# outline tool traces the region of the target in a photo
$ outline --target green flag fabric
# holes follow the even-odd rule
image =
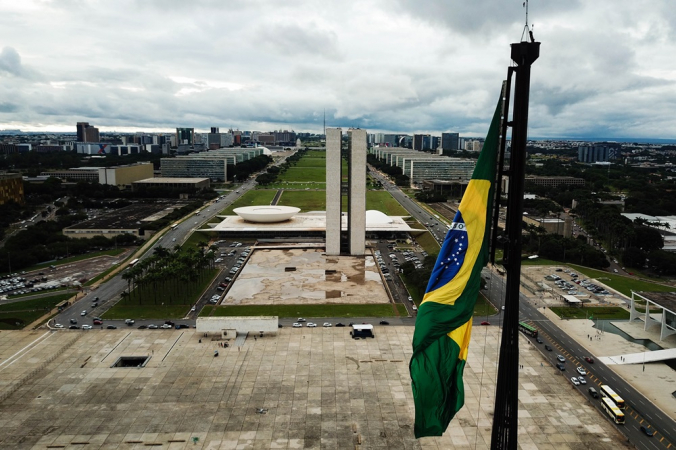
[[[488,261],[488,247],[492,210],[492,203],[497,161],[502,103],[501,98],[497,106],[482,150],[455,217],[446,236],[433,270],[422,302],[419,307],[412,344],[413,354],[409,365],[415,406],[415,425],[414,430],[416,438],[442,435],[457,412],[464,404],[463,372],[467,357],[472,325],[472,315],[480,287],[481,271]]]

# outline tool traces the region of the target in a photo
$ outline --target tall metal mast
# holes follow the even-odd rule
[[[523,199],[524,189],[529,97],[531,64],[539,57],[540,43],[535,41],[530,33],[531,42],[522,42],[511,44],[511,58],[517,66],[509,69],[515,73],[513,121],[506,124],[512,126],[510,170],[503,172],[509,176],[508,205],[506,220],[506,242],[503,259],[507,274],[505,308],[499,362],[491,445],[492,450],[517,450],[518,404],[518,367],[519,363],[518,340],[519,295],[521,262]]]

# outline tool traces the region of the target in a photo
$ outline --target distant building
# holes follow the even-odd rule
[[[153,177],[153,164],[148,162],[135,164],[100,168],[98,169],[98,182],[101,184],[110,185],[125,188],[131,187],[135,181],[141,180]]]
[[[184,144],[193,145],[195,142],[195,137],[194,128],[176,128],[176,145]]]
[[[81,181],[98,182],[99,176],[99,167],[84,167],[80,168],[72,168],[65,170],[50,171],[42,172],[39,176],[53,177],[68,181]]]
[[[207,178],[171,178],[157,177],[155,178],[149,178],[133,182],[132,185],[133,190],[138,190],[150,187],[157,188],[185,189],[187,191],[196,192],[210,188],[210,180]]]
[[[588,145],[578,147],[578,161],[586,163],[603,162],[608,161],[611,155],[611,149],[614,156],[615,154],[615,149],[607,145]]]
[[[95,155],[112,155],[123,156],[133,154],[138,154],[145,151],[141,144],[136,144],[116,145],[108,143],[97,143],[76,143],[76,151],[78,154]]]
[[[431,135],[427,134],[413,134],[413,150],[417,150],[421,151],[430,150],[432,149],[432,139]]]
[[[10,201],[13,201],[20,204],[24,204],[24,189],[22,176],[17,173],[12,173],[2,172],[0,175],[0,206]]]
[[[208,178],[214,181],[223,181],[227,180],[227,165],[235,165],[265,153],[263,147],[245,148],[237,148],[223,148],[206,152],[186,155],[179,155],[173,158],[161,158],[161,171],[162,177],[179,178]]]
[[[77,136],[77,142],[99,142],[100,140],[99,129],[88,124],[88,122],[77,122],[76,126]]]
[[[441,144],[442,152],[444,153],[457,151],[459,148],[459,133],[442,133],[441,138]]]
[[[573,220],[569,215],[562,218],[551,218],[533,217],[524,215],[522,220],[526,223],[544,228],[548,234],[554,234],[561,235],[568,238],[572,237],[573,225]]]
[[[581,178],[578,178],[566,176],[539,176],[529,175],[525,177],[525,182],[534,184],[540,186],[546,186],[555,187],[561,185],[574,185],[585,186],[585,180]]]

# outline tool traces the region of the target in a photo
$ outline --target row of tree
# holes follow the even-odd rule
[[[124,302],[137,302],[143,304],[151,299],[155,306],[159,303],[180,304],[189,304],[192,300],[189,295],[195,283],[202,281],[204,277],[210,275],[209,269],[213,269],[216,246],[207,247],[207,242],[201,242],[198,249],[190,248],[183,253],[178,245],[171,249],[156,247],[153,255],[138,262],[133,266],[125,270],[121,277],[128,283],[128,288],[123,297]]]
[[[410,178],[406,175],[403,174],[403,170],[399,167],[389,165],[372,154],[367,154],[367,163],[371,165],[380,171],[387,174],[394,179],[397,186],[408,187],[410,186]]]

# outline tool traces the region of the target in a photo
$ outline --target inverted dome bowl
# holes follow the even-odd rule
[[[251,206],[238,208],[233,210],[237,215],[246,221],[257,223],[272,223],[285,221],[291,219],[296,213],[300,212],[300,208],[287,206]]]

